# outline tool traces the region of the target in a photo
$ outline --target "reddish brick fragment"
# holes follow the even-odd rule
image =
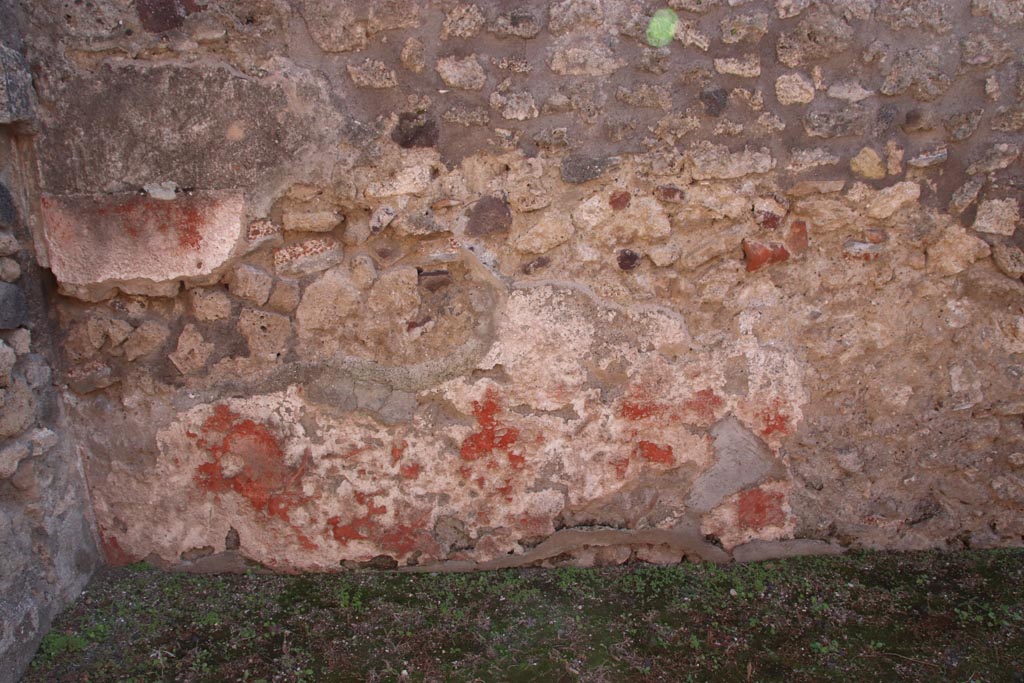
[[[772,230],[778,229],[782,216],[770,211],[757,211],[756,213],[758,225],[763,229]]]
[[[617,211],[625,209],[629,206],[631,199],[631,193],[624,190],[617,190],[610,195],[609,204],[612,209]]]
[[[749,239],[742,240],[742,246],[745,258],[747,272],[753,272],[764,266],[779,263],[787,260],[790,254],[785,245],[775,242],[762,242]]]

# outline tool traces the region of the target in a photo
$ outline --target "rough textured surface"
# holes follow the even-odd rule
[[[1024,85],[1017,3],[768,2],[671,2],[679,21],[649,26],[656,7],[603,0],[538,1],[508,12],[486,3],[278,1],[253,5],[96,2],[94,12],[48,0],[24,4],[27,54],[40,104],[38,147],[43,195],[33,244],[61,288],[47,300],[59,324],[60,382],[110,563],[152,558],[173,566],[228,552],[280,569],[332,569],[384,555],[402,567],[481,567],[653,557],[662,545],[678,556],[729,559],[733,553],[812,552],[821,546],[910,548],[1018,545],[1024,540],[1023,409],[1017,399],[1024,376],[1021,125]]]
[[[0,282],[0,683],[13,683],[28,664],[35,649],[58,611],[76,598],[101,560],[96,543],[92,516],[79,455],[75,450],[51,375],[57,331],[49,319],[42,282],[46,277],[33,261],[31,235],[21,217],[30,215],[27,204],[32,182],[23,175],[24,169],[34,167],[30,143],[10,126],[0,125],[0,262],[6,264],[4,282]]]
[[[44,241],[50,267],[64,292],[88,300],[105,299],[118,290],[130,294],[176,294],[179,282],[197,283],[221,269],[233,255],[241,238],[243,201],[239,195],[217,193],[185,196],[168,200],[135,195],[69,196],[44,196],[41,203]]]
[[[0,124],[6,124],[27,121],[33,118],[33,110],[34,98],[28,66],[22,55],[4,44],[0,43]]]

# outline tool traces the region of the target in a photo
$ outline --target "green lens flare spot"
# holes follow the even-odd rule
[[[646,32],[646,36],[648,44],[653,47],[663,47],[669,44],[674,38],[679,19],[677,15],[672,9],[664,8],[656,11],[649,23]]]

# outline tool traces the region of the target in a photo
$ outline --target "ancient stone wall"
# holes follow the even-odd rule
[[[671,0],[665,5],[625,0],[483,1],[217,0],[23,2],[40,123],[35,255],[57,282],[48,303],[58,323],[59,384],[108,563],[145,559],[186,569],[224,568],[252,562],[284,570],[333,570],[362,563],[420,568],[740,558],[856,547],[904,549],[1020,545],[1024,536],[1024,321],[1020,219],[1024,114],[1024,4],[1019,0]]]
[[[57,611],[76,598],[100,560],[80,459],[70,435],[53,378],[55,327],[49,313],[53,294],[45,292],[45,276],[36,263],[30,230],[35,180],[32,142],[34,113],[31,77],[19,50],[21,46],[10,22],[0,28],[0,683],[13,683],[27,664]],[[0,18],[14,16],[3,12],[7,7],[0,2]]]

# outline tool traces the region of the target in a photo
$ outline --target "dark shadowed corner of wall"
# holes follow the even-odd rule
[[[64,412],[53,383],[54,349],[51,341],[60,337],[47,303],[52,297],[52,275],[40,267],[32,236],[36,198],[35,123],[35,99],[29,66],[21,51],[20,18],[11,2],[0,2],[0,683],[14,683],[25,669],[56,614],[75,599],[100,563],[92,514],[79,457],[64,428]]]

